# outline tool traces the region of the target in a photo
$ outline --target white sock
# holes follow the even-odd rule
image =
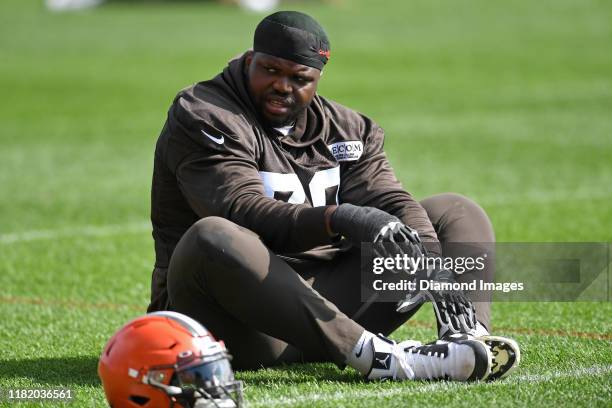
[[[373,357],[372,344],[372,340],[375,336],[374,334],[366,330],[364,331],[350,354],[347,356],[346,363],[357,370],[363,375],[365,375],[369,372],[372,365]]]

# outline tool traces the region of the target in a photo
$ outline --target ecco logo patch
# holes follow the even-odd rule
[[[345,161],[354,161],[358,160],[361,156],[363,152],[363,145],[361,141],[349,141],[345,142],[338,142],[327,146],[332,154],[338,162]]]

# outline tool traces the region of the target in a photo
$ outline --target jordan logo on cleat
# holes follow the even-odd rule
[[[375,356],[375,360],[376,364],[373,365],[377,366],[372,368],[383,369],[389,369],[388,365],[389,357],[390,359],[390,354],[386,353],[376,353]]]

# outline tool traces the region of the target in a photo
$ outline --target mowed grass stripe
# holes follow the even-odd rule
[[[77,225],[58,229],[32,230],[0,234],[0,244],[8,244],[42,240],[50,240],[62,238],[71,238],[80,236],[89,237],[102,237],[145,232],[151,230],[151,224],[147,221],[131,222],[122,224],[100,225]],[[569,197],[573,200],[583,200],[587,201],[604,199],[612,197],[612,191],[601,186],[581,186],[575,189],[539,191],[528,191],[520,193],[502,193],[480,197],[477,201],[483,206],[494,205],[498,206],[515,203],[535,203],[542,204],[568,200]]]
[[[13,296],[0,296],[0,304],[23,305],[64,308],[87,310],[125,310],[136,311],[144,313],[145,305],[141,304],[117,303],[107,302],[93,303],[71,299],[48,299],[37,297]],[[608,333],[599,333],[570,330],[501,326],[495,325],[495,331],[501,333],[515,333],[530,336],[548,336],[575,337],[596,340],[612,340],[612,334]],[[435,326],[433,322],[414,320],[408,320],[403,326],[434,330]]]
[[[397,388],[382,390],[355,390],[341,391],[329,394],[308,394],[297,397],[286,397],[258,400],[252,401],[250,405],[266,407],[275,406],[290,406],[310,402],[337,402],[347,399],[359,399],[363,398],[374,399],[379,399],[402,395],[403,396],[467,390],[474,387],[474,385],[452,382],[436,382],[409,388]],[[568,370],[557,370],[539,374],[525,374],[512,376],[502,381],[486,383],[485,387],[500,387],[528,383],[533,384],[553,381],[558,379],[591,377],[604,375],[612,373],[612,365],[594,365],[589,367],[584,367]]]
[[[19,242],[23,242],[43,240],[52,240],[60,238],[87,237],[104,237],[135,233],[141,233],[151,229],[151,223],[142,221],[144,222],[132,222],[123,224],[105,225],[95,226],[97,225],[83,225],[57,229],[41,230],[32,230],[20,232],[10,233],[0,235],[0,244],[10,244]]]

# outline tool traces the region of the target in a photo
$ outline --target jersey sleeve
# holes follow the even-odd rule
[[[181,192],[198,217],[220,216],[257,233],[271,250],[281,253],[300,252],[331,242],[325,228],[324,217],[325,207],[312,207],[302,204],[290,204],[264,196],[263,184],[258,171],[255,148],[252,141],[238,133],[247,131],[223,118],[213,115],[200,116],[182,106],[179,99],[169,111],[168,130],[167,162],[176,179]]]
[[[359,120],[359,130],[364,146],[364,153],[358,161],[347,166],[342,175],[341,189],[339,194],[341,201],[363,206],[369,206],[381,209],[399,218],[405,224],[418,231],[423,242],[430,242],[434,245],[427,245],[431,252],[439,255],[440,250],[437,235],[431,222],[424,208],[403,187],[395,175],[383,149],[384,141],[384,132],[381,128],[368,118],[361,116]]]

